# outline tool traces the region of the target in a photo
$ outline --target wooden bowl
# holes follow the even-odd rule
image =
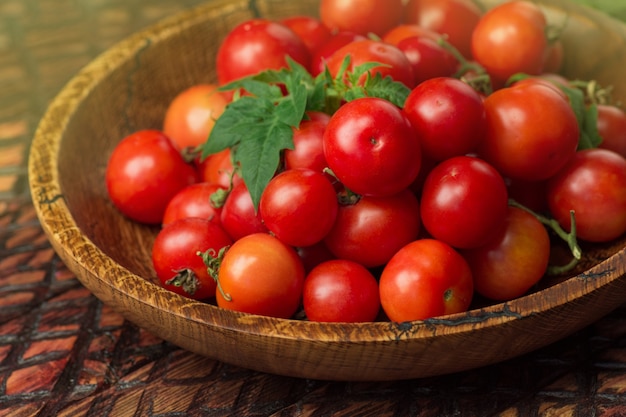
[[[232,364],[268,373],[327,380],[396,380],[450,373],[499,362],[545,346],[588,325],[626,301],[626,237],[606,245],[585,248],[587,256],[574,277],[547,282],[533,293],[510,302],[476,308],[467,313],[421,321],[400,323],[328,324],[271,318],[226,311],[209,304],[192,301],[167,291],[156,284],[149,253],[157,229],[136,224],[121,216],[108,200],[103,179],[107,160],[115,144],[125,135],[142,128],[160,128],[166,106],[176,93],[193,84],[215,80],[214,64],[217,47],[225,33],[237,23],[257,15],[275,18],[301,13],[317,14],[317,1],[259,0],[218,0],[166,20],[127,39],[107,51],[76,75],[53,101],[38,127],[31,150],[29,168],[32,196],[41,224],[55,250],[77,277],[96,296],[135,324],[185,349]],[[564,35],[567,55],[564,73],[571,78],[596,79],[601,83],[613,85],[617,99],[626,99],[626,26],[591,10],[563,0],[541,0],[551,20],[569,19]]]

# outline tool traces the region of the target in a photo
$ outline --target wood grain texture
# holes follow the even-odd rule
[[[604,316],[626,300],[626,237],[603,247],[593,247],[581,273],[511,302],[477,308],[463,314],[411,323],[324,324],[293,320],[281,320],[224,311],[214,306],[182,298],[155,285],[148,254],[156,229],[135,224],[122,217],[107,200],[103,177],[107,158],[117,141],[135,129],[159,127],[168,101],[188,85],[214,79],[214,55],[219,41],[230,27],[252,16],[281,17],[300,12],[315,13],[317,2],[309,0],[301,2],[275,1],[216,1],[165,21],[122,42],[100,56],[70,81],[49,107],[36,132],[29,160],[29,177],[34,204],[43,228],[56,252],[92,293],[132,322],[185,349],[238,366],[271,373],[324,380],[394,380],[445,374],[503,361],[557,341]],[[620,76],[626,62],[626,29],[615,21],[560,0],[544,0],[551,19],[569,18],[565,33],[567,57],[565,75],[584,79],[597,78],[601,83],[614,85],[616,98],[626,97],[626,82]]]

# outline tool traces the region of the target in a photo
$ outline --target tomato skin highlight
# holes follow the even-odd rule
[[[410,243],[398,251],[383,269],[379,283],[381,304],[384,311],[391,321],[400,322],[424,319],[467,311],[473,298],[473,280],[472,273],[465,259],[449,245],[434,239],[421,239]]]
[[[307,318],[312,321],[327,322],[371,322],[375,320],[380,310],[380,301],[378,284],[373,274],[359,263],[345,260],[332,260],[321,263],[311,270],[305,280],[303,292],[303,306]]]
[[[324,133],[323,142],[324,154],[329,167],[337,178],[350,190],[358,194],[372,196],[389,196],[395,194],[408,187],[418,175],[421,163],[421,150],[419,140],[408,119],[401,110],[388,101],[377,98],[361,98],[344,104],[331,118]]]
[[[499,301],[507,301],[524,295],[545,276],[550,257],[550,239],[545,227],[533,215],[522,209],[510,206],[508,212],[505,224],[500,233],[484,246],[461,252],[470,266],[474,279],[475,291],[488,299]]]
[[[186,162],[168,137],[160,131],[147,129],[135,132],[122,139],[116,146],[109,158],[105,174],[105,181],[109,197],[118,210],[127,217],[135,221],[146,224],[161,224],[167,205],[173,196],[185,187],[198,181],[199,176],[194,166]]]
[[[570,210],[575,211],[576,233],[579,239],[591,242],[607,242],[617,238],[626,232],[626,159],[615,152],[604,149],[597,148],[578,151],[572,160],[558,173],[548,180],[547,189],[548,206],[552,215],[565,230],[570,230]]]
[[[263,233],[255,233],[236,240],[223,257],[219,270],[218,277],[221,290],[216,292],[217,305],[225,309],[254,314],[280,318],[289,318],[294,315],[300,306],[305,275],[304,267],[295,250],[269,234]],[[230,299],[225,298],[223,294],[227,294]]]

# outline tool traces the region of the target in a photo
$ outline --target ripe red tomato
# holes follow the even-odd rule
[[[310,70],[313,76],[317,76],[324,71],[328,60],[338,49],[354,41],[367,39],[365,36],[357,34],[353,32],[344,31],[340,31],[335,33],[325,42],[316,48],[312,53]]]
[[[508,301],[526,294],[546,273],[550,256],[550,239],[548,233],[543,225],[535,216],[520,208],[509,206],[504,228],[485,245],[480,247],[461,252],[470,266],[474,279],[475,291],[483,296],[495,301]]]
[[[216,59],[217,76],[220,84],[222,85],[245,76],[249,76],[268,69],[280,69],[287,66],[286,56],[290,56],[295,61],[308,69],[310,61],[310,54],[308,48],[296,33],[281,23],[259,18],[246,21],[239,24],[228,33],[219,48]]]
[[[258,233],[246,236],[236,241],[226,252],[219,267],[218,279],[221,290],[216,291],[217,305],[222,308],[248,313],[280,318],[289,318],[293,316],[300,306],[305,275],[304,267],[295,250],[270,234]]]
[[[422,36],[414,36],[403,39],[399,42],[397,46],[406,56],[410,63],[413,69],[414,79],[414,85],[418,85],[423,82],[436,77],[450,77],[454,75],[459,67],[459,63],[456,57],[449,51],[430,38]]]
[[[140,130],[126,137],[116,145],[108,161],[105,176],[106,185],[109,197],[118,210],[126,216],[137,222],[151,224],[160,224],[162,220],[167,205],[173,196],[185,187],[198,181],[198,174],[194,166],[186,162],[167,136],[157,130]]]
[[[320,242],[330,230],[334,224],[338,209],[337,195],[333,186],[325,174],[321,172],[308,169],[293,169],[283,171],[270,180],[260,197],[259,210],[263,223],[277,238],[292,246],[309,246]]]
[[[404,6],[402,0],[322,0],[320,4],[320,17],[323,23],[333,31],[350,31],[363,35],[367,35],[371,33],[381,36],[391,28],[400,23],[404,10]]]
[[[579,239],[594,242],[607,242],[617,238],[626,232],[626,159],[620,155],[612,151],[604,149],[588,149],[577,152],[570,162],[558,173],[548,180],[547,188],[548,204],[551,212],[554,217],[564,229],[570,230],[570,210],[575,210],[576,232]]]
[[[482,98],[474,89],[464,82],[455,78],[443,77],[437,77],[424,81],[411,91],[405,103],[404,111],[419,136],[424,157],[440,161],[456,156],[468,154],[476,150],[486,131],[486,114]]]
[[[573,156],[577,149],[579,137],[579,126],[573,110],[567,99],[553,88],[538,82],[534,82],[497,90],[484,100],[487,119],[487,128],[485,136],[479,145],[478,154],[495,166],[504,176],[531,181],[543,180],[549,178],[562,168]]]
[[[401,110],[388,101],[377,98],[362,98],[344,104],[330,119],[323,138],[324,154],[329,167],[337,178],[350,190],[358,194],[377,196],[393,195],[409,186],[415,179],[419,173],[421,158],[420,142],[408,119]]]
[[[431,236],[457,248],[470,248],[484,245],[501,229],[507,213],[508,197],[506,185],[503,178],[490,164],[476,157],[458,156],[443,161],[430,171],[423,186],[421,201],[421,217],[424,226]]]
[[[293,141],[294,145],[293,149],[285,149],[283,154],[286,169],[306,168],[321,172],[328,166],[324,155],[323,146],[323,135],[331,116],[321,113],[316,113],[313,119],[306,119],[301,122],[298,128],[293,128]]]
[[[414,194],[406,189],[397,194],[385,197],[373,197],[361,196],[356,203],[348,203],[340,205],[335,223],[333,227],[324,240],[329,250],[338,258],[355,261],[367,267],[376,267],[385,264],[400,248],[418,237],[420,230],[419,203]]]
[[[335,51],[327,60],[328,69],[334,78],[338,75],[346,56],[350,56],[351,61],[347,69],[349,71],[362,64],[374,62],[382,64],[369,70],[369,74],[373,76],[379,73],[383,78],[389,76],[396,81],[401,82],[411,89],[415,84],[412,66],[406,55],[396,46],[375,40],[367,39],[364,40],[352,42]],[[366,73],[358,80],[361,85],[365,82],[367,75]]]
[[[346,260],[331,260],[322,263],[315,267],[305,278],[303,293],[303,305],[306,316],[310,321],[327,322],[371,322],[375,320],[380,310],[380,300],[377,280],[370,271],[358,263]]]
[[[379,283],[381,305],[388,318],[395,322],[418,320],[462,312],[468,309],[473,297],[473,280],[471,271],[465,259],[449,245],[434,239],[420,239],[408,244],[398,251],[383,269]]]
[[[210,156],[201,161],[197,161],[197,165],[202,181],[219,185],[222,187],[227,189],[243,180],[234,168],[230,148],[227,148]]]
[[[213,84],[198,84],[181,91],[170,103],[165,114],[163,124],[163,131],[172,141],[179,150],[187,148],[194,148],[206,142],[217,118],[222,114],[229,101],[224,94],[217,90],[217,86]]]
[[[330,260],[337,258],[330,252],[324,241],[317,243],[313,245],[302,247],[295,247],[295,249],[303,263],[306,273],[310,272],[313,268],[321,263]]]
[[[207,219],[195,218],[184,218],[173,222],[160,230],[155,239],[152,250],[152,261],[157,277],[163,287],[183,296],[199,300],[205,300],[215,295],[216,283],[213,277],[209,273],[202,257],[198,253],[211,252],[215,257],[220,250],[232,244],[232,240],[218,224]]]
[[[234,185],[224,202],[220,216],[220,222],[224,228],[233,239],[237,240],[244,236],[255,233],[263,233],[268,232],[267,227],[263,224],[260,213],[255,209],[252,199],[245,183],[242,181]]]
[[[163,217],[162,224],[167,225],[181,218],[192,217],[198,217],[220,222],[221,207],[215,205],[212,199],[215,192],[224,192],[225,188],[213,183],[199,182],[190,185],[184,188],[174,195],[167,206]]]
[[[626,158],[626,112],[619,107],[612,105],[605,105],[601,104],[597,106],[597,126],[598,132],[603,139],[599,147],[605,149],[614,151]]]
[[[549,53],[549,43],[546,33],[547,22],[544,13],[535,2],[521,0],[513,0],[498,5],[487,11],[477,23],[472,33],[471,42],[472,53],[475,60],[484,67],[491,76],[500,81],[505,81],[515,73],[525,73],[531,75],[538,75],[543,72],[545,63]]]
[[[397,46],[402,40],[413,37],[424,37],[430,39],[435,42],[437,42],[442,38],[441,34],[428,29],[416,24],[400,24],[390,29],[381,39],[385,42]]]
[[[332,34],[329,28],[324,25],[320,20],[311,16],[299,15],[295,15],[283,19],[279,22],[290,28],[293,32],[297,34],[307,47],[311,54],[331,38]]]

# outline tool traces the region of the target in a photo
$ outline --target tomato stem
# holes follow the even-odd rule
[[[459,68],[452,76],[465,82],[481,93],[488,95],[492,92],[491,78],[483,66],[477,63],[469,60],[455,47],[451,43],[447,41],[445,36],[443,36],[438,39],[437,43],[446,50],[452,54],[455,59],[459,62]],[[476,74],[471,77],[466,77],[467,74],[472,72]]]
[[[531,214],[545,226],[549,227],[560,238],[567,243],[573,258],[570,262],[564,265],[556,266],[550,266],[547,272],[551,275],[559,275],[570,271],[575,267],[582,257],[582,251],[577,241],[575,214],[573,210],[570,211],[570,221],[571,227],[569,233],[564,230],[555,219],[549,218],[539,214],[526,207],[512,199],[508,200],[510,205],[524,210]]]
[[[165,282],[165,284],[174,286],[182,288],[185,293],[190,295],[194,295],[197,290],[198,286],[198,280],[194,272],[188,268],[177,271],[176,275]]]
[[[226,301],[232,301],[232,296],[224,291],[221,285],[219,278],[219,269],[224,256],[229,247],[227,246],[220,249],[220,251],[216,254],[215,250],[212,248],[204,252],[200,251],[197,252],[197,255],[201,257],[203,261],[207,268],[207,271],[216,283],[217,289]]]

